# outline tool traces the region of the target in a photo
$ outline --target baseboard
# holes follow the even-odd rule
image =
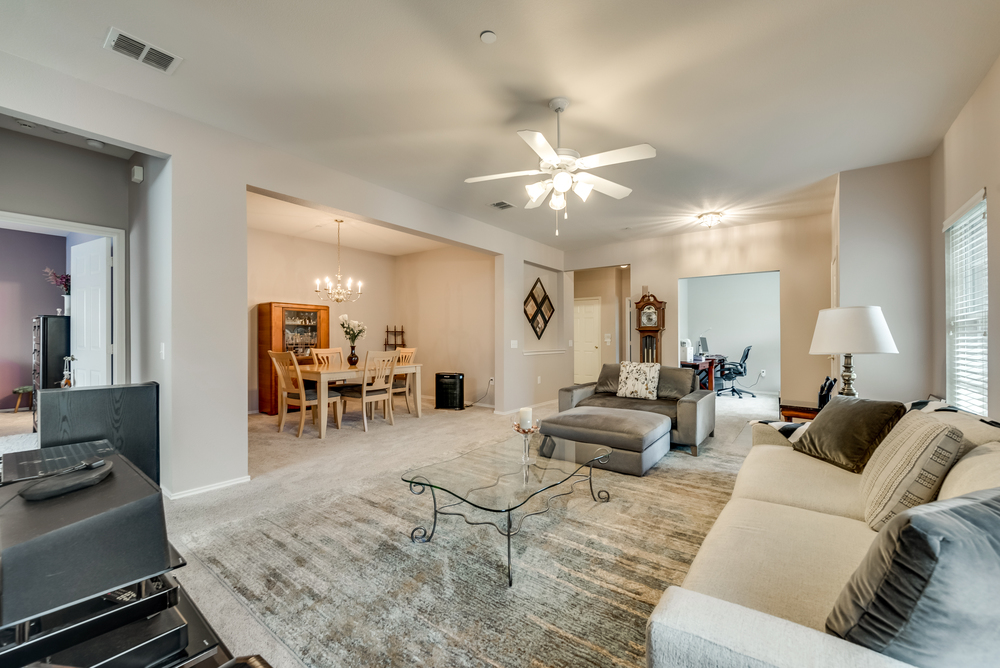
[[[170,500],[174,500],[216,490],[242,483],[248,482],[251,480],[250,476],[243,476],[243,477],[217,483],[176,493],[172,493],[166,488],[161,486],[162,493]]]
[[[547,401],[543,402],[529,406],[530,409],[546,407],[559,403],[557,399]],[[521,408],[511,410],[502,412],[494,410],[495,415],[511,415],[517,413]]]
[[[31,414],[31,408],[23,406],[16,411],[20,414],[22,413]],[[15,408],[8,408],[6,409],[0,409],[0,413],[14,413]]]
[[[261,411],[254,409],[256,410],[248,410],[248,415],[250,415],[259,414],[260,412]]]

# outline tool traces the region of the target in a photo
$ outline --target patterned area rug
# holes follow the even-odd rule
[[[645,621],[667,586],[680,583],[707,532],[729,497],[743,455],[721,447],[697,458],[674,450],[643,479],[596,470],[594,487],[610,491],[610,503],[595,503],[583,483],[572,495],[555,500],[549,513],[526,519],[522,532],[513,538],[514,587],[506,587],[506,539],[489,526],[469,526],[459,517],[441,517],[432,543],[415,545],[408,537],[415,526],[428,526],[432,513],[430,495],[414,496],[399,479],[373,479],[350,494],[324,493],[185,537],[186,547],[219,576],[254,615],[310,667],[421,665],[462,666],[645,666]]]

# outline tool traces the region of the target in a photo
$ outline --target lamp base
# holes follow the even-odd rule
[[[840,393],[841,396],[857,397],[858,394],[853,385],[853,381],[856,380],[856,375],[853,370],[853,355],[849,353],[844,354],[842,378],[842,389]]]

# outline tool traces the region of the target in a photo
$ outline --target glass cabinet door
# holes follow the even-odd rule
[[[304,357],[308,355],[311,348],[319,347],[319,315],[317,311],[283,309],[284,351],[292,352],[298,357]]]

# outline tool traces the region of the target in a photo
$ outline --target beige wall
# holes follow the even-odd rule
[[[624,300],[622,293],[622,269],[616,266],[578,271],[574,272],[574,298],[598,297],[601,301],[601,320],[600,347],[602,364],[613,364],[619,362],[620,318],[622,311],[621,305]],[[606,334],[611,336],[610,346],[605,343]]]
[[[342,271],[345,282],[348,277],[364,282],[363,297],[356,302],[336,304],[321,302],[315,292],[315,279],[333,278],[337,265],[337,246],[253,229],[247,229],[248,337],[248,409],[255,412],[258,407],[257,326],[257,304],[269,302],[288,302],[330,306],[330,347],[341,347],[346,357],[350,347],[336,321],[341,313],[347,313],[350,319],[362,321],[369,327],[365,338],[358,341],[357,352],[362,361],[367,351],[383,351],[386,325],[397,324],[396,295],[396,257],[349,248],[342,248]]]
[[[203,330],[239,332],[247,324],[247,227],[246,194],[248,185],[328,207],[366,222],[386,225],[502,256],[495,269],[495,362],[497,410],[513,410],[539,396],[533,379],[541,369],[546,377],[572,377],[572,360],[564,354],[558,363],[522,355],[504,342],[522,337],[523,262],[533,262],[559,270],[563,269],[563,251],[193,120],[0,51],[0,112],[111,142],[169,160],[172,184],[169,198],[151,218],[170,246],[167,299],[133,303],[133,321],[158,321],[170,336],[158,332],[131,338],[139,356],[158,356],[160,342],[166,340],[161,407],[162,451],[177,464],[164,471],[163,486],[169,494],[198,492],[247,479],[247,449],[246,395],[232,384],[248,377],[248,341],[239,335],[231,346],[206,357]]]
[[[941,224],[979,190],[986,186],[988,198],[993,201],[989,207],[988,252],[991,259],[989,282],[990,303],[989,326],[989,375],[995,388],[1000,378],[1000,294],[1000,269],[992,259],[1000,258],[1000,176],[1000,61],[998,59],[960,113],[931,157],[929,238],[931,247],[932,311],[932,390],[943,397],[946,390],[944,262],[944,242]],[[991,391],[989,395],[989,415],[1000,416],[1000,392]]]
[[[494,256],[458,248],[447,248],[395,257],[396,321],[405,327],[407,346],[418,348],[416,361],[422,364],[422,395],[434,397],[435,372],[457,371],[465,374],[465,403],[479,400],[487,391],[489,378],[494,376]],[[494,394],[492,388],[480,405],[493,405]]]
[[[900,354],[860,355],[855,357],[856,389],[864,398],[905,401],[925,398],[932,388],[931,351],[931,250],[928,235],[930,162],[927,157],[840,173],[839,187],[839,297],[841,306],[877,305],[881,307]]]
[[[643,284],[658,298],[667,302],[665,327],[662,340],[665,364],[676,365],[678,360],[678,278],[780,270],[781,350],[781,377],[782,399],[804,400],[814,396],[830,369],[826,357],[808,355],[818,311],[830,305],[830,264],[831,251],[830,214],[811,217],[732,227],[721,226],[710,230],[609,245],[592,249],[567,252],[566,263],[569,270],[631,263],[631,298],[637,300]],[[633,338],[633,359],[637,359],[638,338]]]

